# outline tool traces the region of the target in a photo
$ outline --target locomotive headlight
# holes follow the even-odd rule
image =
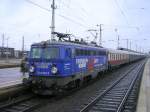
[[[51,72],[54,74],[56,74],[58,70],[57,67],[53,66],[51,69]]]
[[[35,67],[33,66],[31,66],[29,70],[32,74],[35,70]]]

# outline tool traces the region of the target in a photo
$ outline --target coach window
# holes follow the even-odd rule
[[[79,56],[82,56],[82,51],[83,50],[79,49]]]
[[[110,53],[110,60],[112,60],[112,53]]]
[[[71,49],[71,57],[74,58],[76,54],[75,51],[75,49]]]
[[[108,53],[109,59],[110,61],[111,59],[111,53]]]
[[[75,50],[76,54],[75,52],[76,56],[79,56],[79,49],[77,49]]]
[[[113,54],[113,60],[115,60],[115,54]]]
[[[84,50],[81,50],[81,56],[84,56]]]
[[[78,51],[79,50],[75,49],[75,55],[78,56]]]
[[[98,51],[100,57],[101,53],[99,50],[99,53]]]
[[[84,50],[83,49],[79,52],[81,52],[81,56],[84,56],[85,54]]]
[[[118,54],[116,54],[116,60],[118,60]]]
[[[82,56],[82,51],[83,50],[79,49],[79,56]]]
[[[113,53],[112,56],[113,60],[115,60],[114,55]]]
[[[86,56],[86,50],[82,50],[84,51],[84,56]]]
[[[87,56],[89,56],[89,50],[87,50]]]
[[[96,51],[94,51],[94,56],[96,56]]]
[[[93,50],[93,56],[97,55],[96,54],[95,50],[94,52]]]
[[[113,54],[113,57],[115,61],[115,54]]]
[[[113,60],[115,60],[115,54],[113,54]]]
[[[94,55],[92,54],[92,50],[90,50],[90,56]]]
[[[117,53],[117,61],[118,59],[119,53],[118,55]]]
[[[118,60],[118,54],[116,54],[116,60]]]
[[[108,58],[110,61],[110,53],[108,53]]]
[[[112,60],[112,53],[110,53],[110,60]]]
[[[88,50],[85,50],[86,56],[88,56]]]
[[[94,51],[94,56],[96,56],[96,51]]]
[[[79,56],[82,56],[82,51],[83,50],[79,49]]]
[[[99,56],[99,51],[96,51],[96,55]]]
[[[121,53],[120,55],[120,61],[121,59]]]
[[[92,56],[92,51],[90,49],[90,56]]]
[[[92,54],[92,50],[90,50],[90,56],[94,55]]]

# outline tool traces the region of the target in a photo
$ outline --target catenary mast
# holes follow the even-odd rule
[[[55,11],[56,7],[55,4],[55,0],[53,0],[52,3],[51,7],[52,9],[52,15],[51,28],[51,40],[54,40],[54,36],[53,32],[55,32]]]

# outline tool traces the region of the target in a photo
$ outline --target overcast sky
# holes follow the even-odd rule
[[[56,10],[56,31],[69,33],[73,34],[77,36],[77,38],[81,38],[88,39],[85,37],[90,37],[89,40],[94,40],[93,36],[86,30],[91,29],[98,29],[97,24],[103,24],[102,26],[103,30],[102,34],[103,46],[110,48],[117,48],[117,32],[114,32],[116,28],[120,37],[120,47],[126,47],[127,41],[124,39],[129,39],[131,42],[131,48],[135,50],[136,43],[139,50],[140,47],[146,51],[150,50],[150,44],[149,46],[150,38],[150,8],[150,0],[56,0],[57,9]],[[48,40],[50,37],[51,16],[51,12],[38,7],[30,3],[26,0],[0,0],[0,47],[2,44],[2,34],[5,33],[5,47],[7,42],[6,41],[9,36],[8,42],[10,47],[14,47],[17,49],[21,49],[22,40],[22,36],[26,37],[25,38],[25,47],[28,51],[32,43],[37,42],[44,40]],[[51,10],[51,6],[52,0],[29,0],[35,3],[46,9]],[[115,41],[109,41],[113,39]]]

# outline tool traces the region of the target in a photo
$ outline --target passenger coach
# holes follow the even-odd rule
[[[109,69],[113,69],[111,68],[116,67],[129,63],[140,60],[141,59],[145,58],[145,55],[144,54],[133,51],[118,50],[108,49],[108,63]]]

